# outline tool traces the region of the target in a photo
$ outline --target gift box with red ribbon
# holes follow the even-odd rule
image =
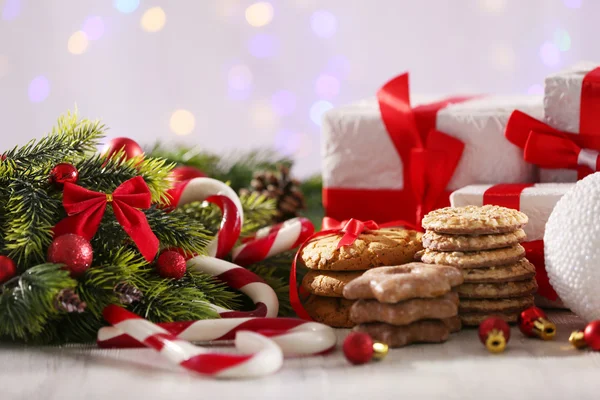
[[[531,143],[527,145],[531,151],[543,152],[548,155],[549,160],[540,165],[551,170],[544,169],[540,170],[540,181],[545,182],[572,182],[600,169],[599,153],[600,149],[600,68],[596,63],[583,62],[545,78],[544,106],[545,122],[549,128],[537,125],[534,134],[538,137],[536,141],[543,144],[538,150],[534,150],[539,143]],[[561,137],[560,141],[556,139],[557,135]]]
[[[449,195],[452,190],[474,183],[536,182],[537,168],[523,159],[521,150],[510,143],[504,136],[505,125],[512,111],[518,109],[536,118],[541,118],[543,113],[542,97],[532,96],[502,97],[493,96],[459,97],[448,98],[432,103],[415,105],[410,102],[408,74],[403,74],[386,83],[379,91],[376,99],[333,109],[326,113],[322,126],[323,200],[327,215],[338,220],[354,218],[384,222],[396,220],[418,223],[421,216],[434,209],[449,205]]]
[[[523,243],[527,253],[527,258],[536,266],[536,278],[539,287],[536,302],[540,306],[561,307],[562,303],[549,282],[544,263],[544,252],[543,240],[546,223],[555,205],[565,193],[573,187],[575,183],[542,183],[538,184],[508,184],[486,185],[470,185],[453,192],[451,196],[451,205],[457,207],[471,205],[479,206],[489,204],[498,205],[522,211],[530,219],[524,229],[527,236],[527,242]]]

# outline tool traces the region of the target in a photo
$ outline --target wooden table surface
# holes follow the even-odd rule
[[[440,345],[417,345],[391,351],[384,361],[356,367],[346,362],[340,350],[325,356],[286,360],[280,373],[263,379],[243,381],[218,381],[197,376],[177,368],[171,368],[155,353],[149,349],[104,350],[93,346],[33,347],[5,343],[0,345],[0,400],[135,399],[167,399],[172,400],[203,399],[366,399],[385,399],[404,400],[437,398],[454,399],[600,399],[600,353],[574,350],[567,341],[571,330],[583,327],[583,323],[569,312],[555,312],[548,314],[559,329],[556,340],[549,342],[524,338],[515,327],[507,352],[496,355],[489,354],[479,342],[476,330],[465,330],[452,336],[447,343]],[[348,331],[341,330],[338,334],[340,343]]]

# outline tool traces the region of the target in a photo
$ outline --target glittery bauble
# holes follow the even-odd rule
[[[7,281],[16,275],[17,270],[16,265],[12,259],[6,256],[0,255],[0,284]]]
[[[596,320],[589,323],[586,327],[584,331],[584,339],[586,344],[592,349],[596,351],[600,351],[600,320]]]
[[[118,137],[110,140],[104,147],[102,151],[102,155],[106,157],[110,157],[115,153],[123,150],[125,160],[127,160],[144,154],[142,149],[137,142],[131,139],[124,137]]]
[[[89,241],[82,237],[74,234],[65,234],[54,239],[48,249],[47,257],[47,261],[51,263],[61,264],[65,264],[64,269],[70,271],[72,277],[81,277],[91,265],[93,258],[93,250]]]
[[[161,253],[156,263],[156,268],[160,276],[165,278],[180,279],[183,277],[186,271],[186,260],[182,255],[175,251],[168,250]]]
[[[482,322],[479,326],[479,331],[478,331],[480,340],[491,353],[498,353],[504,351],[506,346],[510,339],[510,327],[502,318],[496,317],[489,317]]]
[[[545,262],[546,268],[551,284],[566,306],[587,321],[600,319],[600,225],[598,221],[600,214],[600,173],[594,173],[580,181],[559,200],[547,222],[544,237]]]
[[[373,340],[368,334],[359,332],[351,332],[344,341],[343,346],[343,351],[346,358],[353,364],[363,364],[368,362],[372,359],[374,350],[373,349]]]
[[[55,185],[61,187],[67,182],[72,183],[76,183],[78,179],[78,170],[72,164],[66,163],[59,163],[51,170],[50,175],[50,182]]]
[[[200,177],[206,177],[206,175],[200,170],[194,167],[190,166],[178,166],[171,171],[171,176],[174,182],[177,183]]]

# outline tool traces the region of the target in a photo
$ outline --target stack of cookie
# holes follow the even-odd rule
[[[358,300],[351,306],[350,319],[359,325],[354,329],[369,334],[374,340],[383,342],[392,347],[401,347],[409,344],[422,342],[437,343],[447,340],[450,333],[460,330],[461,324],[458,315],[459,296],[452,289],[463,282],[462,274],[457,268],[446,266],[435,266],[414,262],[404,265],[378,268],[368,271],[345,286],[343,295],[350,300]]]
[[[535,277],[535,268],[525,257],[525,249],[519,244],[527,238],[522,228],[528,221],[527,216],[520,211],[497,206],[487,205],[483,206],[449,207],[433,211],[423,218],[422,224],[426,231],[423,237],[424,250],[417,255],[423,263],[454,266],[461,270],[464,278],[464,284],[456,288],[460,298],[459,315],[464,326],[476,326],[489,316],[494,315],[502,317],[506,322],[515,323],[521,310],[534,305],[534,294],[537,289]]]
[[[335,234],[318,238],[308,243],[302,251],[301,256],[304,263],[309,270],[302,280],[302,288],[311,295],[304,304],[305,309],[314,320],[333,327],[344,328],[351,327],[355,325],[350,319],[350,308],[354,301],[343,299],[343,289],[348,282],[360,276],[367,270],[379,266],[404,264],[412,261],[416,253],[422,249],[421,234],[415,231],[391,228],[372,231],[366,231],[360,234],[353,244],[337,248],[338,241],[342,238],[342,234]]]

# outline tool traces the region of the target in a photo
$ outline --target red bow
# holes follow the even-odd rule
[[[436,130],[431,130],[427,136],[425,148],[416,148],[412,150],[410,162],[411,168],[411,182],[417,203],[417,224],[421,221],[424,215],[433,210],[441,197],[444,194],[449,183],[461,158],[464,148],[464,143],[458,139]]]
[[[322,231],[331,230],[337,230],[341,231],[351,220],[344,220],[340,222],[333,218],[329,217],[324,217],[322,221]],[[376,224],[381,228],[400,227],[413,230],[419,230],[419,227],[409,222],[401,220],[396,220],[380,224]]]
[[[134,242],[146,260],[151,261],[157,254],[159,247],[159,241],[152,231],[144,213],[138,209],[150,208],[151,202],[151,193],[143,178],[138,176],[122,183],[112,194],[108,194],[92,191],[71,183],[65,183],[63,194],[63,206],[69,216],[58,223],[54,228],[55,237],[70,233],[77,234],[89,240],[93,238],[98,229],[106,209],[107,203],[111,204],[116,218],[119,223]]]
[[[600,150],[600,135],[582,134],[575,134],[559,131],[532,117],[519,111],[514,111],[509,119],[505,132],[506,139],[524,150],[523,159],[542,168],[557,169],[570,169],[577,170],[579,179],[600,170],[600,158],[597,150]]]

